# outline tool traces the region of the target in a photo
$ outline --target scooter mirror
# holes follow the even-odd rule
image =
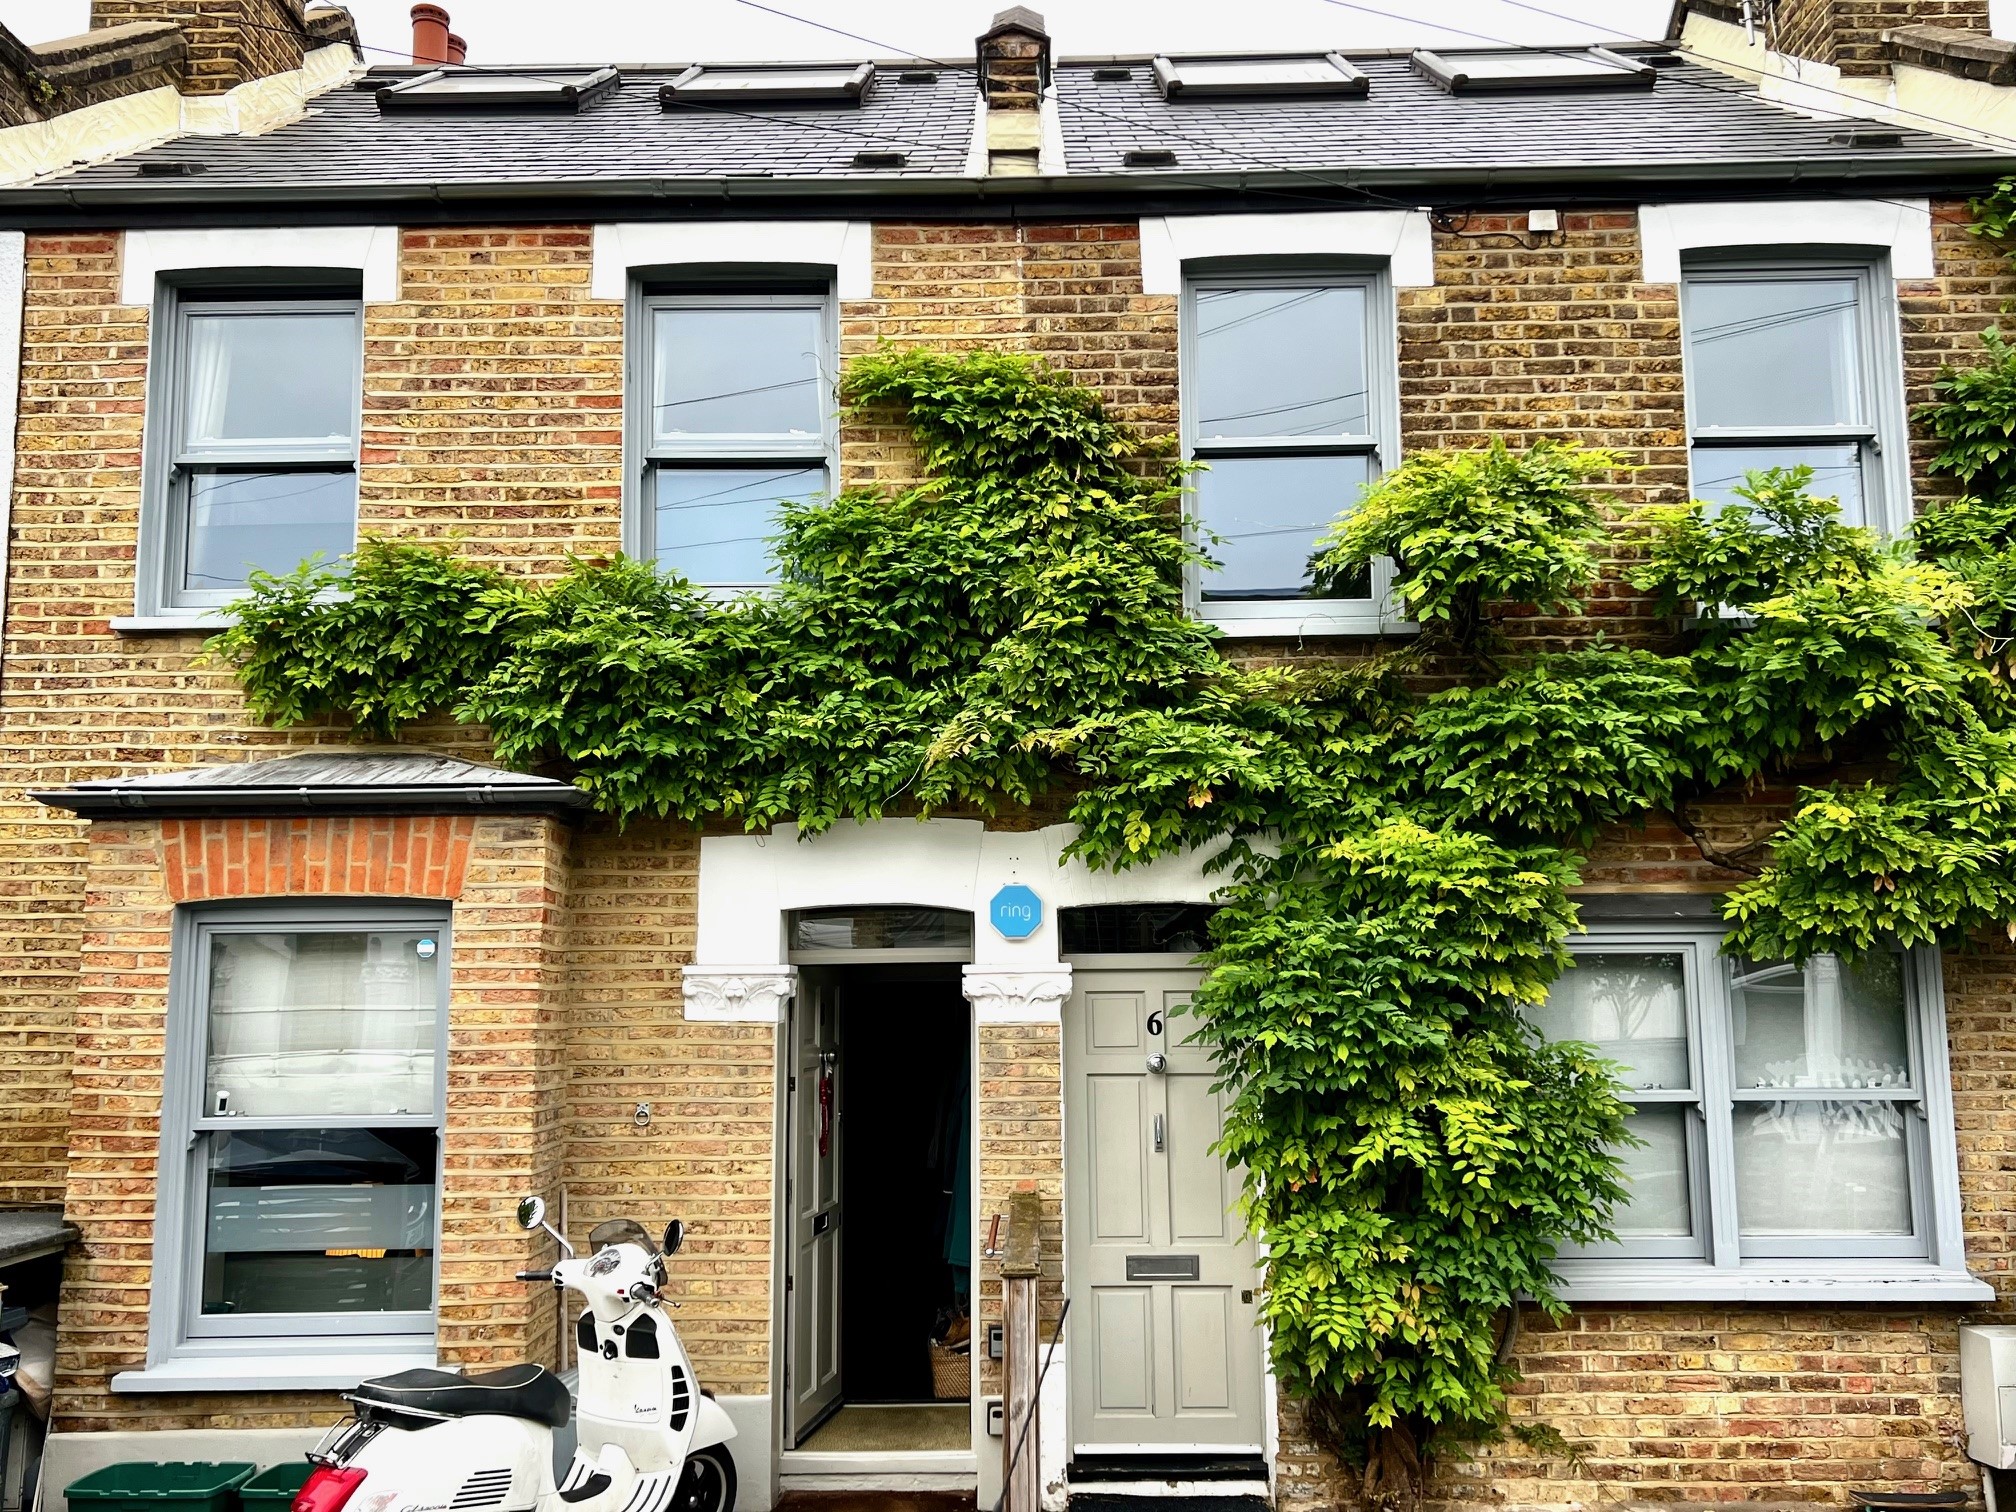
[[[522,1230],[530,1231],[541,1227],[545,1221],[546,1209],[543,1200],[535,1195],[521,1198],[517,1208],[517,1221]]]
[[[684,1229],[682,1220],[676,1218],[668,1222],[664,1232],[661,1253],[669,1256],[677,1253],[683,1242]]]

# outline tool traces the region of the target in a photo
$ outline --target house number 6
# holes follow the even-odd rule
[[[1151,1009],[1148,1015],[1146,1023],[1146,1031],[1152,1037],[1160,1036],[1163,1032],[1163,1014],[1161,1009]]]

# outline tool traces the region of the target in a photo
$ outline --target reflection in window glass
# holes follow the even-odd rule
[[[946,949],[968,948],[972,941],[972,915],[966,911],[917,907],[887,906],[882,907],[805,910],[791,916],[791,948],[795,950]]]
[[[1613,1216],[1613,1226],[1620,1238],[1683,1237],[1693,1234],[1685,1107],[1651,1105],[1640,1109],[1626,1118],[1627,1132],[1643,1143],[1618,1150],[1622,1179],[1630,1194],[1626,1205]]]
[[[1788,280],[1694,281],[1687,288],[1689,382],[1696,427],[1790,427],[1857,423],[1862,420],[1857,281],[1851,277]]]
[[[1697,445],[1693,453],[1693,492],[1696,499],[1748,509],[1748,502],[1735,494],[1751,472],[1777,468],[1810,467],[1813,474],[1806,488],[1812,496],[1837,499],[1842,523],[1853,525],[1869,524],[1864,496],[1860,447],[1854,444],[1793,445],[1716,445]]]
[[[1583,953],[1556,982],[1545,1003],[1527,1012],[1546,1039],[1586,1041],[1604,1057],[1619,1064],[1623,1085],[1636,1089],[1684,1089],[1691,1085],[1684,962],[1679,955]]]
[[[437,1135],[434,1129],[268,1129],[210,1134],[200,1309],[204,1315],[425,1312],[432,1308]]]
[[[254,569],[284,575],[315,555],[330,563],[355,545],[357,478],[353,470],[338,471],[264,470],[253,472],[193,470],[188,474],[186,524],[182,546],[181,587],[198,592],[242,589]]]
[[[335,307],[326,312],[217,314],[191,313],[186,323],[182,409],[185,419],[185,449],[198,450],[250,445],[347,442],[354,436],[357,422],[359,361],[357,320],[351,308]]]
[[[1203,544],[1219,566],[1204,570],[1204,599],[1292,599],[1310,596],[1310,563],[1315,543],[1340,514],[1355,504],[1370,475],[1370,458],[1359,452],[1320,455],[1257,457],[1217,456],[1195,480],[1197,514],[1207,535]],[[1369,583],[1361,582],[1339,597],[1370,597]]]
[[[654,312],[654,379],[652,427],[660,438],[708,436],[818,438],[823,432],[828,404],[820,361],[822,312],[811,306],[662,307]]]
[[[1787,963],[1735,962],[1732,978],[1736,1085],[1741,1088],[1908,1088],[1912,1081],[1908,1043],[1906,1002],[1901,957],[1879,952],[1852,966],[1831,955],[1814,956],[1803,968]]]
[[[217,933],[211,943],[204,1115],[218,1117],[420,1114],[435,1108],[436,1034],[439,1013],[438,940],[433,931]]]
[[[753,586],[773,581],[776,573],[771,547],[783,501],[816,499],[827,491],[824,467],[785,466],[718,468],[661,467],[656,472],[654,510],[657,559],[666,570],[679,572],[697,583],[721,586]]]
[[[1904,1107],[1892,1101],[1789,1101],[1741,1102],[1735,1108],[1736,1197],[1740,1231],[1745,1235],[1908,1235],[1913,1231]]]
[[[1370,429],[1364,341],[1365,289],[1356,285],[1323,287],[1202,288],[1196,294],[1195,339],[1195,432],[1200,442],[1220,438],[1285,438],[1366,435]]]

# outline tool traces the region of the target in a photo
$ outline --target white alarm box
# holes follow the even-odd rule
[[[2016,1325],[1970,1326],[1960,1327],[1961,1391],[1969,1457],[1982,1464],[1999,1469],[2016,1468]]]

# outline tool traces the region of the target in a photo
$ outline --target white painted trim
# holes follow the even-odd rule
[[[590,298],[619,301],[627,298],[632,269],[693,264],[742,265],[801,265],[833,268],[839,300],[865,300],[873,297],[872,223],[864,221],[708,221],[605,223],[594,226]]]
[[[123,236],[120,301],[126,305],[154,305],[157,278],[162,272],[203,269],[355,269],[361,276],[364,302],[393,302],[399,298],[399,230],[395,225],[323,227],[266,227],[128,230]]]
[[[1037,971],[1005,970],[965,966],[962,973],[962,992],[973,1006],[978,1024],[1061,1024],[1061,1010],[1072,989],[1072,969],[1068,964]]]
[[[1856,247],[1888,252],[1894,279],[1927,279],[1934,276],[1930,208],[1926,199],[1906,200],[1798,200],[1641,205],[1639,214],[1644,283],[1678,283],[1684,252],[1715,249],[1745,250],[1762,254],[1818,247]]]
[[[789,1001],[796,995],[797,969],[787,965],[747,966],[709,966],[689,965],[682,968],[683,1017],[690,1021],[783,1023]]]
[[[850,1482],[861,1481],[874,1488],[889,1488],[901,1476],[964,1476],[968,1485],[977,1471],[977,1456],[973,1450],[941,1450],[820,1452],[800,1449],[783,1451],[779,1457],[779,1474],[807,1489],[831,1484],[828,1478],[839,1478]]]
[[[1701,1262],[1663,1264],[1641,1260],[1586,1260],[1563,1258],[1553,1263],[1560,1282],[1556,1294],[1568,1302],[1671,1301],[1808,1302],[1965,1302],[1993,1300],[1994,1288],[1964,1270],[1945,1269],[1928,1262],[1863,1262],[1832,1260],[1795,1267],[1788,1262],[1763,1262],[1724,1269]]]
[[[1305,260],[1327,257],[1348,257],[1386,260],[1394,287],[1428,287],[1434,284],[1432,233],[1427,212],[1417,210],[1366,210],[1356,211],[1145,217],[1140,221],[1144,294],[1180,295],[1185,265],[1207,259],[1262,257]]]
[[[410,1351],[384,1350],[358,1354],[294,1354],[198,1355],[178,1357],[141,1370],[116,1373],[110,1382],[113,1393],[161,1393],[314,1390],[347,1391],[366,1379],[407,1369],[437,1367],[434,1342]]]
[[[887,819],[861,824],[846,823],[802,839],[796,825],[780,825],[769,835],[706,836],[701,839],[695,965],[739,972],[778,970],[745,964],[783,959],[787,915],[794,910],[837,906],[904,905],[971,911],[982,926],[974,929],[974,967],[1012,971],[1060,971],[1058,910],[1107,903],[1208,902],[1222,884],[1204,871],[1209,853],[1167,857],[1120,872],[1094,871],[1079,860],[1063,864],[1063,853],[1077,832],[1072,825],[1052,825],[1036,831],[989,831],[979,821]],[[1010,941],[984,925],[989,899],[1008,882],[1032,887],[1045,902],[1043,924],[1026,940]]]

